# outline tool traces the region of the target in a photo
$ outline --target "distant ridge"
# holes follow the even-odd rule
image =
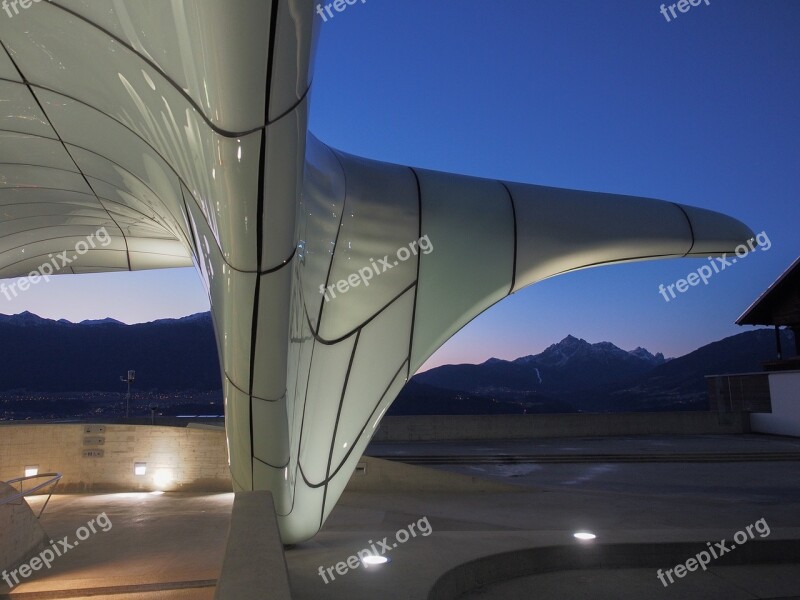
[[[167,391],[178,390],[218,390],[222,386],[211,317],[207,312],[176,319],[164,319],[147,323],[128,325],[113,319],[92,320],[76,323],[46,319],[29,312],[16,315],[0,315],[0,391],[83,392],[117,392],[121,390],[119,378],[130,369],[137,370],[136,388],[142,391],[153,390]]]
[[[774,359],[774,332],[768,329],[748,331],[714,342],[678,358],[670,359],[641,347],[626,351],[609,342],[591,343],[571,335],[541,352],[511,360],[491,358],[480,364],[445,365],[417,375],[408,383],[388,414],[476,414],[545,412],[701,409],[706,408],[705,374],[760,371],[762,362]],[[129,326],[111,318],[79,322],[45,319],[27,311],[17,315],[0,315],[0,392],[122,392],[119,377],[131,369],[137,372],[136,388],[141,391],[177,392],[220,390],[221,380],[211,316],[209,312]],[[785,350],[794,347],[791,332],[782,332]]]

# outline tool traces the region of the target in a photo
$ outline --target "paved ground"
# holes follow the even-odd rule
[[[463,600],[506,600],[510,598],[535,598],[539,600],[579,600],[583,599],[602,600],[617,600],[621,598],[657,598],[665,600],[683,600],[687,598],[701,598],[705,600],[747,600],[763,598],[786,600],[799,600],[797,584],[797,565],[769,566],[748,567],[715,567],[697,577],[690,575],[666,588],[653,585],[653,569],[585,570],[567,574],[553,573],[516,579],[496,585],[462,596]],[[624,590],[621,594],[621,584],[624,580]]]
[[[296,599],[423,598],[439,575],[450,568],[488,554],[547,546],[574,546],[573,532],[588,529],[599,536],[593,544],[635,543],[653,545],[693,541],[701,551],[707,541],[726,539],[762,518],[770,533],[757,541],[800,540],[800,462],[773,460],[749,462],[681,462],[680,457],[674,462],[641,463],[487,464],[436,467],[495,478],[518,485],[518,491],[504,493],[346,492],[323,530],[314,540],[287,551],[286,558]],[[55,496],[42,520],[54,539],[74,535],[77,528],[104,511],[114,525],[109,531],[96,533],[10,594],[11,599],[76,598],[210,600],[222,560],[233,495],[145,494]],[[567,571],[538,575],[487,586],[467,598],[530,598],[767,598],[800,596],[800,565],[713,566],[708,572],[693,572],[665,590],[655,577],[655,568]],[[795,453],[800,440],[759,436],[701,436],[694,438],[627,438],[544,441],[490,445],[495,450],[511,454],[538,453],[612,454],[618,452],[689,454]],[[386,538],[391,563],[367,570],[358,568],[325,583],[319,572]],[[461,444],[457,454],[486,455],[488,448]],[[691,557],[686,551],[661,565],[666,569]],[[426,444],[416,450],[421,456],[445,451]],[[402,539],[412,522],[417,535]]]
[[[82,589],[110,588],[108,592],[174,590],[187,587],[195,588],[178,595],[148,594],[142,598],[202,598],[201,592],[206,592],[212,599],[214,586],[222,561],[233,494],[207,495],[129,493],[123,494],[73,495],[54,496],[42,517],[42,524],[53,540],[62,540],[66,535],[68,544],[77,545],[55,560],[51,569],[39,572],[12,591],[11,598],[35,598],[34,592],[61,590],[60,594],[45,597],[66,598]],[[83,541],[76,540],[76,531],[104,512],[111,524],[107,531],[95,524],[96,532]],[[36,508],[41,505],[42,498],[35,498],[30,503]],[[3,583],[0,587],[0,599],[7,589]],[[125,600],[137,596],[116,596]]]

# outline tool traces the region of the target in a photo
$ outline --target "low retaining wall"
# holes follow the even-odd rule
[[[25,466],[37,466],[40,473],[58,472],[63,475],[58,492],[146,491],[159,490],[172,491],[231,491],[232,487],[227,462],[227,450],[224,431],[153,426],[63,424],[35,425],[0,425],[0,481],[23,476]],[[134,463],[146,463],[145,475],[134,475]]]
[[[40,472],[58,472],[63,475],[58,492],[168,491],[230,492],[232,487],[227,461],[227,449],[224,431],[220,428],[201,427],[195,428],[134,425],[60,424],[34,425],[15,424],[0,426],[0,481],[22,476],[26,466],[37,466]],[[526,415],[390,417],[385,419],[374,437],[375,441],[412,441],[522,439],[561,437],[676,434],[735,434],[745,432],[746,415],[735,413],[726,416],[728,423],[721,424],[716,413],[703,412],[664,413]],[[386,485],[386,467],[377,465],[365,477],[357,472],[350,486],[355,489],[366,489],[379,479]],[[391,468],[392,477],[405,483],[412,477]],[[135,475],[135,463],[145,463],[145,475]]]
[[[388,417],[383,420],[373,440],[398,442],[409,441],[476,440],[494,440],[637,435],[676,435],[739,434],[749,431],[749,422],[746,415],[735,413],[727,415],[726,423],[720,423],[719,414],[705,411],[681,412],[582,414],[455,416],[418,416]]]

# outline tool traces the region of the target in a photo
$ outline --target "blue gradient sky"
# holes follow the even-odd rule
[[[523,182],[662,198],[726,212],[767,234],[772,244],[667,304],[658,292],[659,283],[670,284],[702,265],[703,259],[661,261],[591,269],[545,281],[498,304],[453,338],[427,365],[482,361],[491,356],[511,358],[536,352],[570,333],[593,342],[608,340],[628,350],[640,345],[673,357],[741,330],[732,322],[800,253],[800,1],[710,0],[667,24],[659,12],[660,2],[639,0],[480,1],[476,0],[366,0],[322,24],[312,99],[311,130],[323,141],[348,152],[402,164]],[[35,287],[11,303],[0,297],[0,313],[28,310],[47,317],[77,320],[110,316],[129,323],[205,311],[209,306],[193,269],[161,272],[63,277]]]

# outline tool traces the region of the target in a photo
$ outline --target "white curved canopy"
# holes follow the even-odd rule
[[[408,378],[446,340],[483,310],[522,287],[573,270],[616,262],[726,253],[753,235],[747,227],[724,215],[668,202],[471,178],[376,162],[334,151],[306,133],[315,3],[304,0],[55,0],[36,3],[0,23],[0,277],[23,277],[60,254],[70,259],[60,273],[135,270],[196,265],[211,299],[223,375],[231,469],[237,489],[270,489],[274,494],[285,544],[313,537],[330,513],[383,414]],[[336,286],[363,269],[362,278],[344,293]]]

